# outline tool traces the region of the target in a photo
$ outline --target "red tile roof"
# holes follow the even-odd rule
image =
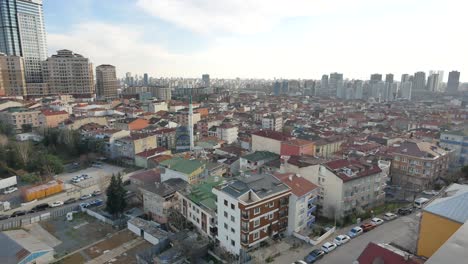
[[[344,183],[345,182],[359,178],[368,176],[382,172],[382,170],[375,164],[371,164],[363,163],[357,160],[350,160],[342,159],[340,160],[336,160],[325,163],[326,168],[327,167],[335,173],[335,175],[342,179]],[[339,169],[348,168],[352,171],[354,175],[350,176]]]
[[[358,258],[357,260],[359,264],[369,264],[380,263],[387,264],[385,263],[394,264],[421,264],[425,262],[424,260],[408,254],[408,260],[405,260],[405,256],[403,251],[400,251],[400,254],[382,246],[374,243],[370,242]]]
[[[45,116],[61,115],[68,115],[68,113],[67,112],[62,110],[63,111],[55,111],[47,110],[43,110],[42,113]]]
[[[319,187],[306,179],[295,174],[291,173],[286,173],[282,174],[280,173],[276,173],[275,176],[276,177],[285,184],[291,188],[292,193],[298,197],[300,197],[312,191],[317,188]]]
[[[156,155],[158,153],[162,153],[167,151],[167,149],[163,147],[159,147],[152,149],[148,150],[135,154],[135,155],[140,157],[147,158]]]

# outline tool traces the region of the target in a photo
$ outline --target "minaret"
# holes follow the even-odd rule
[[[192,100],[192,96],[190,93],[189,102],[189,106],[188,123],[189,128],[190,144],[190,151],[193,151],[194,149],[194,140],[193,129],[194,131],[193,124],[193,109]]]

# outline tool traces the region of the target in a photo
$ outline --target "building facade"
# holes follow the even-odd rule
[[[270,114],[272,115],[268,115],[262,118],[262,128],[268,130],[278,131],[282,131],[283,125],[283,119],[281,115],[277,114]]]
[[[454,160],[455,163],[460,166],[468,165],[468,129],[459,131],[454,131],[442,132],[440,138],[440,145],[445,148],[453,150]]]
[[[12,125],[15,129],[20,130],[22,129],[24,125],[28,125],[32,127],[32,128],[40,126],[39,120],[39,116],[41,112],[37,110],[33,110],[19,107],[17,108],[10,108],[4,111],[0,112],[0,119],[2,122],[6,122]]]
[[[222,126],[217,127],[216,133],[218,138],[224,141],[228,144],[231,144],[237,141],[238,135],[238,127],[233,125],[226,124],[220,125]]]
[[[117,98],[118,96],[119,81],[117,80],[116,73],[116,68],[112,65],[104,64],[96,67],[96,91],[98,99],[110,99]]]
[[[26,95],[26,82],[25,77],[24,62],[23,58],[15,55],[6,55],[0,52],[0,95],[13,96],[22,96]]]

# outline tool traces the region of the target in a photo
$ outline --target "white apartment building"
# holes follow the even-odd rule
[[[281,115],[277,114],[271,114],[262,118],[262,128],[264,129],[276,131],[282,131],[283,125],[283,119]]]
[[[468,129],[464,129],[466,130],[454,131],[442,132],[440,138],[440,146],[453,150],[454,162],[458,165],[463,166],[468,164]]]
[[[220,126],[218,126],[216,131],[217,135],[218,138],[224,141],[228,144],[230,144],[236,142],[238,137],[238,127],[233,125],[228,124],[224,124]]]

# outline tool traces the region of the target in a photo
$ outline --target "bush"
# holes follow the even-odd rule
[[[37,174],[31,173],[29,173],[22,176],[21,175],[21,180],[26,183],[32,184],[37,183],[41,181],[41,179]]]

